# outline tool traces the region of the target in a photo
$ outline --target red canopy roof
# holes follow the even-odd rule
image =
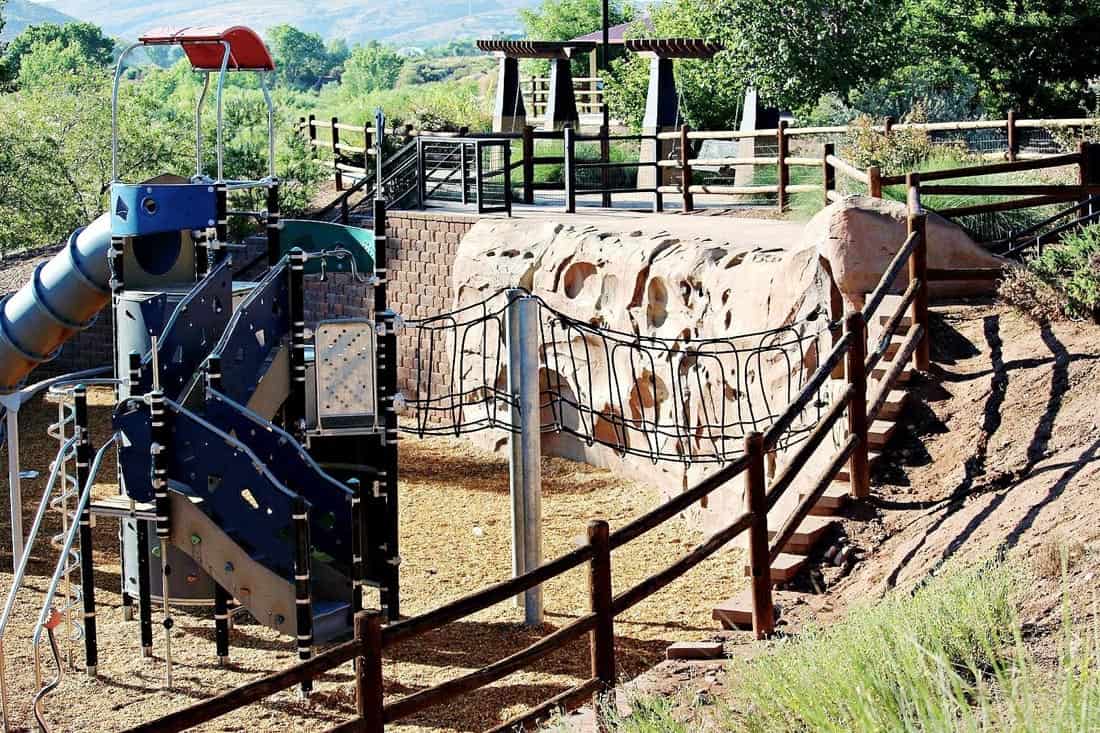
[[[249,28],[243,26],[221,27],[192,26],[179,28],[159,28],[146,32],[138,40],[145,45],[181,45],[194,69],[212,71],[221,69],[224,52],[223,41],[230,45],[230,57],[227,69],[234,70],[270,71],[276,67],[261,37]]]

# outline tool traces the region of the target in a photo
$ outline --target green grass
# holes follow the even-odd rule
[[[972,569],[953,569],[937,577],[912,595],[897,593],[872,606],[851,611],[847,619],[827,629],[809,629],[796,638],[777,642],[775,650],[748,663],[730,662],[728,694],[706,709],[706,729],[763,733],[773,731],[875,732],[898,731],[1004,731],[1019,733],[1096,730],[1100,724],[1100,658],[1096,633],[1074,634],[1067,619],[1056,669],[1039,668],[1022,640],[1015,604],[1029,588],[1029,578],[1013,565],[986,565]],[[688,723],[670,699],[647,699],[636,704],[632,715],[616,722],[616,730],[631,733],[686,733],[704,727],[697,715]]]

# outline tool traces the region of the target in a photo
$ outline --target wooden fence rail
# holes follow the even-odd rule
[[[838,156],[835,143],[823,142],[822,156],[807,155],[805,138],[849,134],[850,126],[792,128],[784,121],[774,129],[747,131],[718,130],[696,131],[683,124],[679,129],[651,134],[612,134],[607,127],[600,127],[595,134],[571,130],[539,130],[529,126],[515,132],[470,135],[467,130],[444,134],[415,131],[409,125],[397,134],[401,143],[422,135],[515,140],[509,167],[515,174],[517,200],[534,205],[538,192],[560,191],[566,213],[575,213],[580,196],[599,195],[601,207],[611,207],[615,195],[640,195],[652,197],[652,210],[664,211],[666,195],[679,195],[684,212],[694,211],[698,196],[772,196],[779,211],[786,211],[794,195],[820,192],[826,204],[843,196],[837,185],[843,180],[862,188],[872,197],[882,198],[884,187],[904,184],[904,175],[884,175],[877,166],[861,168]],[[1097,123],[1091,119],[1019,120],[1012,113],[1004,120],[927,123],[895,123],[888,119],[871,128],[888,135],[900,130],[951,131],[1006,129],[1005,151],[990,154],[1007,160],[925,174],[924,183],[1075,166],[1082,170],[1078,186],[947,183],[925,188],[925,195],[1018,197],[1008,200],[950,207],[938,212],[951,217],[972,216],[1048,205],[1098,193],[1095,178],[1088,178],[1082,151],[1054,155],[1026,156],[1019,151],[1019,130],[1038,128],[1056,129],[1079,128]],[[341,123],[336,117],[322,122],[312,116],[301,118],[300,126],[311,146],[331,166],[337,190],[343,190],[347,179],[360,182],[371,174],[373,127]],[[696,142],[756,140],[774,138],[775,155],[716,155],[693,151]],[[708,172],[761,167],[775,170],[775,183],[763,184],[711,181],[704,177]],[[656,159],[611,161],[612,141],[642,142],[659,151],[674,141],[672,155],[657,154]],[[820,168],[820,181],[792,183],[793,169]],[[536,181],[539,167],[560,166],[560,178],[553,181]],[[630,181],[630,172],[652,169],[653,185],[637,185]],[[598,143],[598,158],[584,157],[578,153],[578,143]],[[539,148],[539,142],[561,144],[558,154]],[[799,151],[792,152],[792,141],[802,139]]]

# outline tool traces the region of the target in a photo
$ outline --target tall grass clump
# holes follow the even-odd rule
[[[847,619],[827,629],[813,629],[778,643],[764,655],[748,662],[731,661],[723,699],[702,709],[695,703],[676,705],[676,699],[645,699],[632,704],[632,713],[614,724],[623,733],[676,733],[701,730],[762,732],[795,731],[874,733],[889,731],[960,731],[1020,733],[1080,732],[1100,730],[1100,639],[1095,628],[1082,632],[1071,624],[1068,595],[1064,601],[1062,634],[1054,641],[1059,650],[1057,659],[1040,665],[1024,642],[1016,605],[1035,584],[1017,565],[989,564],[970,569],[951,568],[911,594],[896,593],[870,607],[852,609]]]
[[[1015,577],[1011,568],[986,566],[970,570],[958,570],[936,578],[910,596],[897,593],[870,607],[854,610],[846,621],[826,630],[814,629],[732,675],[736,700],[748,702],[731,708],[732,726],[749,731],[798,730],[831,731],[895,731],[933,728],[947,730],[969,703],[988,671],[1001,664],[1012,642]]]

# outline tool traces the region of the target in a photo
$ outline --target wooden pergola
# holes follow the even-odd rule
[[[550,130],[561,129],[567,126],[578,127],[579,120],[570,61],[579,54],[592,52],[597,44],[591,42],[508,40],[477,40],[478,49],[499,57],[498,79],[492,128],[496,132],[512,132],[520,130],[526,125],[526,112],[520,83],[519,60],[529,58],[548,59],[551,66],[547,106],[542,127]]]

